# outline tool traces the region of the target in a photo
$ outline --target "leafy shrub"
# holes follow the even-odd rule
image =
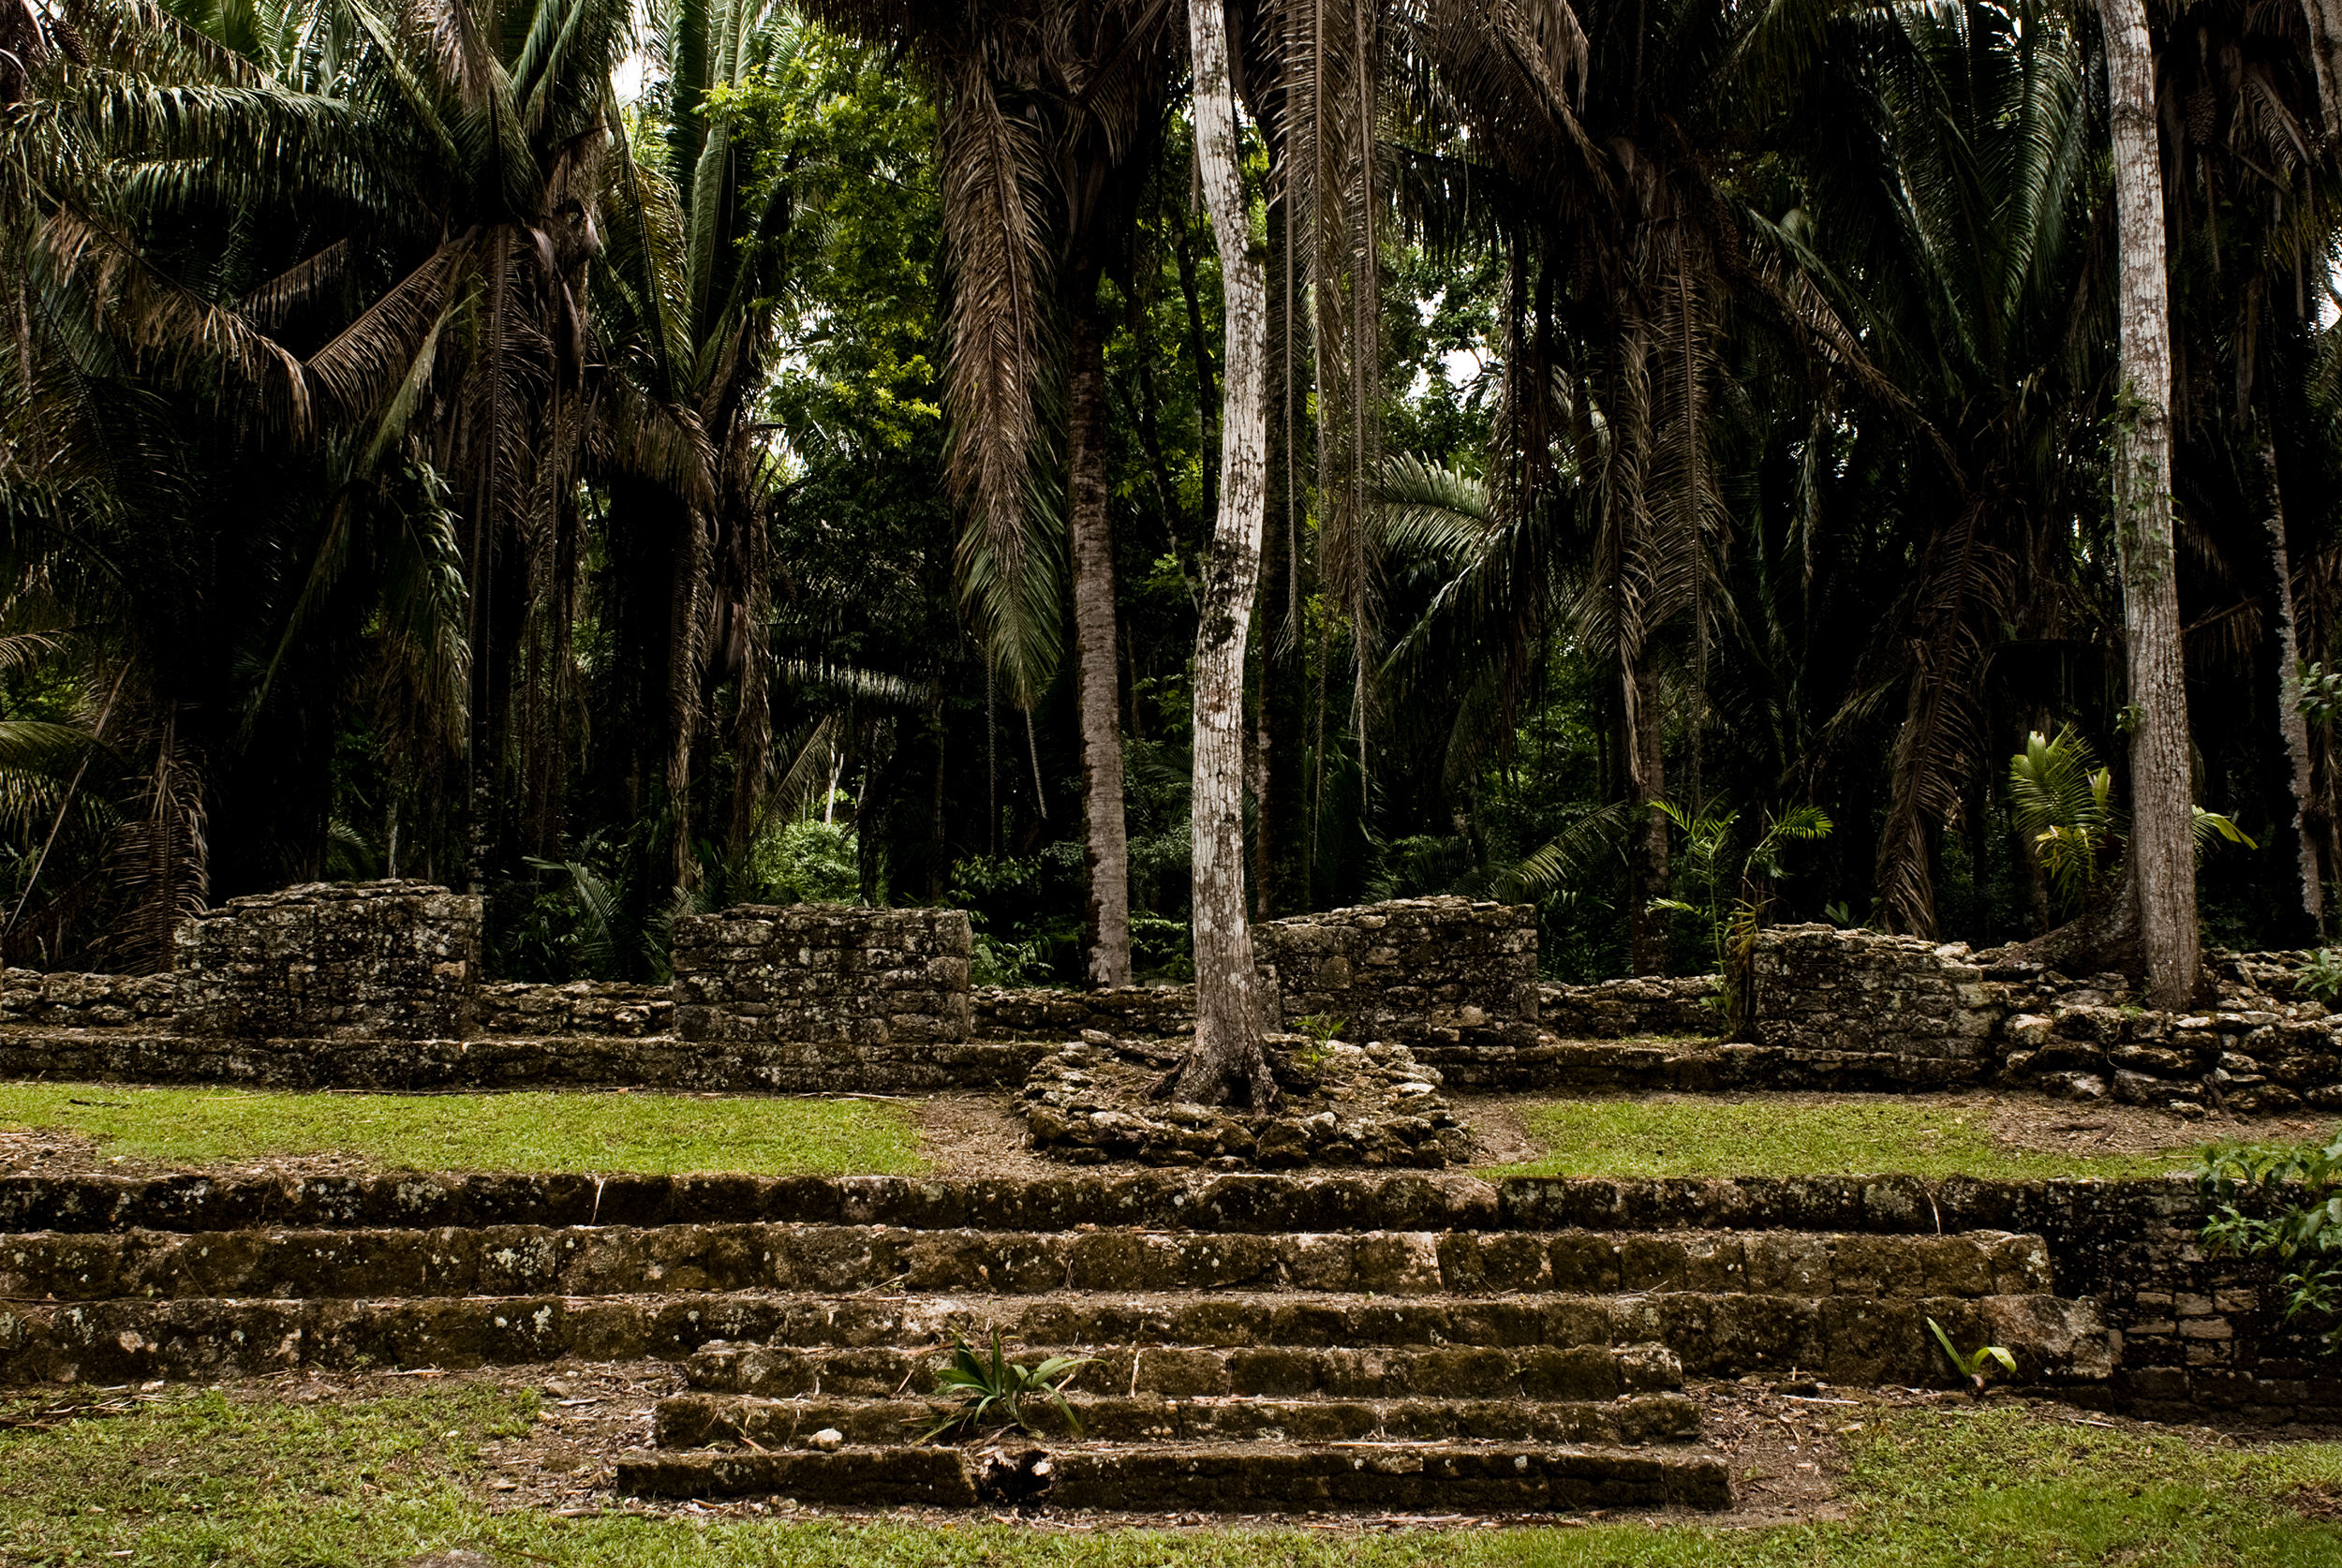
[[[1044,984],[1053,978],[1044,941],[1016,942],[993,937],[980,929],[975,934],[970,969],[971,985],[1012,988]],[[971,923],[980,918],[971,914]]]
[[[2328,1146],[2224,1146],[2207,1151],[2198,1176],[2199,1190],[2217,1207],[2201,1234],[2208,1252],[2269,1260],[2281,1267],[2280,1286],[2289,1292],[2286,1318],[2306,1316],[2326,1322],[2326,1351],[2342,1354],[2342,1127]]]

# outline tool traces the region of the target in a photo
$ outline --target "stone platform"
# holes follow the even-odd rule
[[[0,1178],[0,1383],[215,1379],[316,1368],[416,1368],[664,1358],[681,1363],[689,1387],[659,1405],[651,1447],[620,1464],[621,1495],[787,1495],[816,1504],[1281,1511],[1353,1508],[1505,1512],[1725,1505],[1730,1479],[1701,1436],[1683,1380],[1797,1371],[1845,1383],[1944,1382],[1925,1323],[2014,1350],[2022,1382],[2102,1400],[2120,1369],[2100,1305],[2074,1295],[2047,1238],[2006,1222],[2070,1206],[2073,1194],[1853,1179],[1779,1182],[1503,1181],[1419,1173],[1342,1176],[1104,1174],[1039,1180],[710,1177]],[[956,1338],[986,1344],[996,1331],[1015,1357],[1084,1356],[1069,1392],[1086,1435],[1048,1423],[1004,1471],[986,1443],[922,1444],[912,1434],[947,1410],[933,1382]]]

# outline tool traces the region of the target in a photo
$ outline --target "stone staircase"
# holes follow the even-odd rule
[[[1134,1511],[1349,1509],[1459,1512],[1726,1506],[1731,1493],[1683,1380],[1797,1371],[1848,1385],[1941,1380],[1924,1321],[1933,1316],[1960,1342],[2010,1346],[2027,1382],[2094,1384],[2109,1376],[2109,1339],[2093,1303],[2058,1297],[2039,1237],[1976,1228],[1939,1235],[1940,1209],[1919,1183],[1875,1179],[1714,1182],[1480,1181],[1429,1174],[1301,1176],[1082,1174],[1042,1180],[472,1177],[304,1180],[0,1178],[0,1383],[203,1378],[289,1369],[659,1358],[683,1362],[689,1388],[660,1404],[652,1449],[620,1465],[617,1490],[638,1496],[784,1495],[810,1504],[967,1506],[1026,1503]],[[923,1446],[916,1432],[944,1412],[933,1381],[956,1338],[986,1348],[997,1331],[1014,1359],[1086,1355],[1069,1391],[1082,1436],[1045,1412],[1045,1438]]]

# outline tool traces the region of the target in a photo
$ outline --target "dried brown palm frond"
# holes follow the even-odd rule
[[[149,717],[138,746],[151,754],[152,765],[131,786],[134,809],[116,832],[111,856],[115,889],[125,903],[104,942],[110,966],[123,973],[152,973],[171,967],[173,937],[180,922],[203,910],[208,889],[208,852],[201,762],[185,737],[175,705],[165,704]]]
[[[952,268],[946,393],[955,413],[947,475],[956,496],[980,520],[986,551],[1001,579],[1017,582],[1026,576],[1028,493],[1044,439],[1040,399],[1049,367],[1041,289],[1049,261],[1045,198],[1050,174],[1037,128],[1030,119],[1005,107],[981,56],[971,54],[948,80],[938,152],[945,240]],[[1025,673],[1011,666],[1012,681]]]
[[[1898,658],[1906,689],[1905,713],[1893,749],[1889,813],[1880,832],[1875,868],[1879,919],[1890,929],[1929,937],[1936,931],[1930,840],[1931,828],[1959,821],[1963,812],[1962,787],[1986,762],[1980,707],[1989,646],[1986,629],[2012,617],[2018,598],[2013,564],[1987,535],[1983,507],[1970,503],[1951,526],[1937,531],[1919,567],[1914,593],[1886,623],[1901,634],[1886,646]]]
[[[58,289],[78,288],[90,299],[93,315],[111,317],[131,348],[169,357],[188,372],[214,366],[235,377],[245,393],[292,436],[305,436],[312,422],[311,392],[300,360],[233,310],[205,299],[153,267],[134,242],[89,214],[60,206],[37,226],[31,244],[38,264]]]
[[[1282,37],[1282,193],[1291,217],[1291,260],[1310,281],[1310,342],[1314,357],[1320,532],[1316,560],[1327,591],[1346,619],[1355,646],[1371,650],[1379,640],[1380,599],[1374,528],[1371,522],[1384,420],[1380,330],[1383,210],[1387,201],[1381,133],[1388,85],[1384,8],[1378,0],[1291,0],[1283,8]],[[1369,731],[1371,659],[1354,661],[1353,727],[1363,749]]]

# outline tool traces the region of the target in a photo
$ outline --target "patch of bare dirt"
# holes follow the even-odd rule
[[[334,1153],[263,1157],[226,1162],[196,1163],[158,1161],[129,1155],[109,1154],[98,1140],[72,1131],[52,1128],[0,1127],[0,1174],[56,1176],[151,1176],[187,1171],[274,1177],[347,1176],[372,1173],[379,1168],[358,1157]]]
[[[1990,1108],[1989,1127],[1997,1142],[2013,1148],[2069,1154],[2189,1152],[2211,1142],[2290,1143],[2311,1139],[2331,1124],[2308,1117],[2242,1117],[2217,1112],[2188,1119],[2161,1109],[2104,1102],[2076,1103],[2032,1094],[1994,1094],[1964,1098]]]
[[[1009,1093],[946,1093],[932,1095],[911,1102],[926,1154],[939,1174],[955,1176],[1026,1179],[1064,1175],[1064,1164],[1043,1158],[1031,1150],[1020,1100]]]
[[[1473,1149],[1470,1163],[1475,1166],[1525,1164],[1539,1159],[1546,1152],[1543,1145],[1530,1137],[1519,1109],[1520,1102],[1516,1097],[1455,1093],[1448,1096],[1454,1112],[1472,1136]]]
[[[2295,1511],[2310,1520],[2323,1522],[2342,1522],[2342,1485],[2304,1483],[2296,1487],[2281,1500]]]

